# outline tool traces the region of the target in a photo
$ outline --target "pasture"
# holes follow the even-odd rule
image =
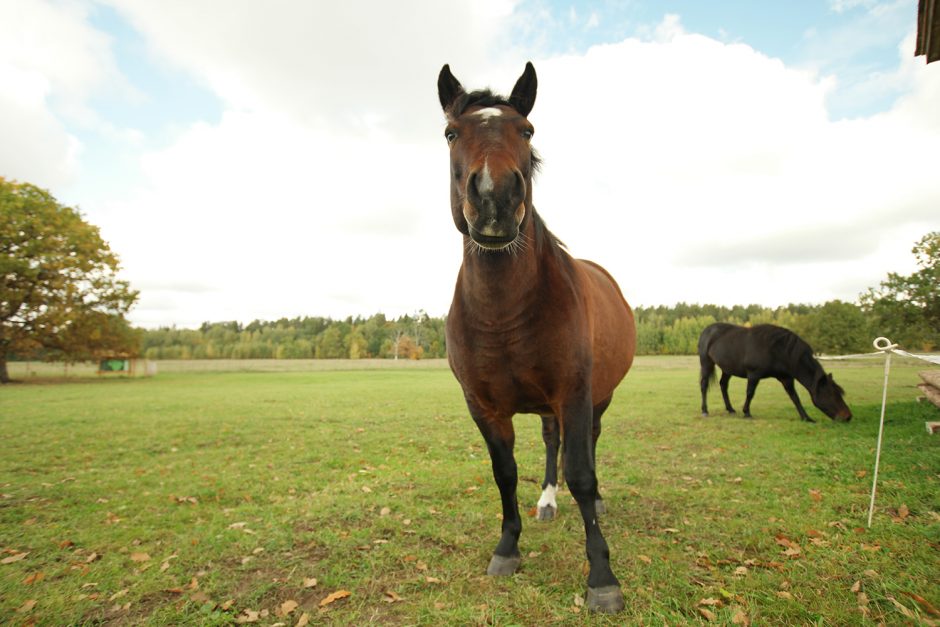
[[[499,500],[483,441],[468,415],[457,383],[442,362],[404,368],[268,372],[171,372],[169,367],[151,379],[33,380],[0,388],[0,622],[16,624],[478,624],[519,625],[576,624],[933,624],[940,620],[940,436],[928,436],[923,422],[938,419],[935,407],[915,401],[918,364],[894,361],[874,527],[865,528],[883,377],[882,361],[823,363],[844,388],[855,417],[849,424],[835,424],[810,405],[805,389],[797,388],[816,424],[801,423],[779,383],[764,380],[756,392],[752,420],[726,416],[717,404],[709,419],[700,418],[696,357],[640,357],[613,399],[598,447],[598,475],[608,510],[601,523],[628,605],[618,617],[588,615],[580,606],[584,592],[583,526],[570,494],[560,492],[558,519],[544,524],[526,515],[521,539],[522,567],[512,578],[490,579],[483,574],[499,534]],[[537,416],[516,417],[520,508],[530,513],[539,495],[544,457]],[[732,403],[743,404],[744,380],[731,381]]]

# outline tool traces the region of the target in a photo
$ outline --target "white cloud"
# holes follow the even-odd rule
[[[465,85],[509,91],[526,59],[518,29],[522,21],[508,2],[474,3],[359,3],[140,3],[115,0],[114,4],[144,36],[156,62],[174,66],[212,89],[226,106],[220,121],[183,127],[165,147],[139,156],[140,187],[101,192],[86,212],[122,257],[127,275],[143,295],[132,317],[137,324],[194,326],[205,320],[411,312],[422,307],[435,316],[447,312],[462,245],[450,219],[446,150],[436,92],[436,74],[446,61]],[[573,253],[606,264],[634,304],[701,302],[779,304],[853,298],[890,272],[909,269],[913,242],[937,224],[940,195],[931,159],[940,138],[940,70],[903,56],[896,74],[906,93],[888,113],[833,123],[826,110],[833,78],[794,68],[740,44],[728,44],[684,31],[678,17],[668,17],[645,38],[592,48],[583,54],[534,59],[541,89],[531,117],[546,167],[535,185],[535,206]],[[15,77],[19,101],[0,93],[0,130],[43,152],[23,155],[17,175],[54,188],[76,171],[72,119],[50,103],[66,93],[79,111],[116,71],[106,38],[89,27],[83,13],[66,5],[55,14],[70,25],[57,44],[77,67],[59,76],[57,68],[23,62],[21,48],[0,55],[0,76]],[[17,158],[5,148],[0,151],[1,173]]]

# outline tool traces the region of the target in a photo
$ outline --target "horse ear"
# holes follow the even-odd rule
[[[445,64],[441,70],[438,79],[438,92],[441,105],[446,114],[457,98],[465,93],[463,88],[459,82],[452,74],[448,64]]]
[[[511,93],[509,100],[510,104],[523,116],[528,116],[534,105],[537,89],[537,76],[532,62],[527,62],[524,72],[517,81]]]

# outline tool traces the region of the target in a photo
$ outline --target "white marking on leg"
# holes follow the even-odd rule
[[[538,502],[537,506],[540,510],[549,505],[557,510],[556,497],[558,490],[557,486],[549,484],[544,489]]]

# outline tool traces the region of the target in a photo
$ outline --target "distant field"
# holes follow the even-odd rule
[[[712,418],[698,417],[697,359],[690,357],[639,357],[606,416],[598,453],[599,476],[609,511],[601,521],[628,604],[623,616],[587,616],[578,605],[584,592],[583,528],[571,497],[563,492],[558,520],[542,524],[527,516],[520,544],[524,555],[521,571],[508,580],[482,575],[498,536],[500,506],[483,444],[465,410],[459,388],[442,361],[360,363],[307,361],[255,364],[284,370],[245,372],[246,362],[223,362],[234,371],[185,372],[180,367],[203,362],[160,362],[157,377],[130,379],[87,376],[56,382],[60,374],[12,375],[28,381],[0,388],[0,623],[200,625],[253,621],[257,624],[412,625],[682,624],[710,622],[764,625],[935,624],[940,617],[940,436],[928,436],[923,422],[940,419],[936,407],[916,402],[916,373],[924,364],[893,362],[877,510],[873,529],[865,529],[883,374],[882,361],[825,363],[845,389],[856,419],[837,425],[809,407],[818,424],[800,423],[780,384],[766,380],[758,389],[751,420],[723,415],[717,389],[711,391]],[[521,507],[528,512],[538,498],[543,458],[538,419],[524,415],[516,418]],[[733,381],[733,404],[743,404],[744,381]]]

